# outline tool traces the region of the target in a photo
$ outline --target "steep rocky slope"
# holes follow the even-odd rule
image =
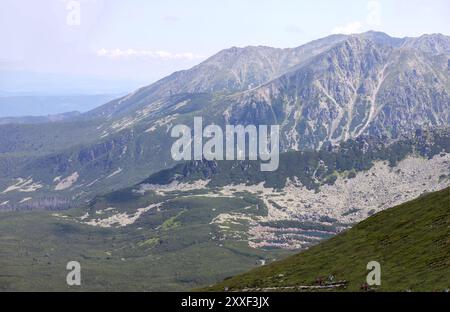
[[[366,134],[394,137],[411,132],[418,128],[448,125],[450,101],[449,91],[448,56],[436,56],[404,47],[397,48],[380,44],[364,38],[352,37],[336,45],[329,50],[315,57],[298,68],[256,89],[236,95],[223,116],[232,123],[257,123],[282,124],[283,141],[285,149],[319,148],[326,142],[338,142]]]

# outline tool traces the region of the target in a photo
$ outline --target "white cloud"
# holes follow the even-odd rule
[[[381,3],[378,1],[372,0],[367,3],[367,9],[369,12],[366,18],[366,23],[370,26],[380,26],[381,24],[381,9],[382,11]]]
[[[332,33],[335,34],[352,34],[360,32],[362,28],[362,23],[358,21],[354,21],[347,24],[346,25],[333,28]]]
[[[162,60],[188,60],[203,59],[204,57],[203,55],[199,55],[191,52],[175,53],[164,51],[141,50],[131,49],[106,49],[102,48],[104,49],[100,49],[95,53],[100,57],[106,57],[112,59],[137,58],[159,59]]]
[[[372,0],[367,3],[367,15],[365,21],[365,23],[361,21],[355,21],[348,23],[345,25],[336,27],[332,29],[332,34],[352,34],[361,32],[364,26],[374,27],[377,26],[381,26],[382,12],[382,7],[381,3],[377,0]]]

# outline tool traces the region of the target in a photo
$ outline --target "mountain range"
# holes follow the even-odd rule
[[[332,35],[295,48],[281,49],[259,46],[225,49],[189,70],[177,72],[154,83],[82,114],[6,120],[0,128],[0,288],[8,290],[61,290],[67,287],[60,271],[69,259],[83,262],[83,290],[186,290],[209,285],[259,266],[264,267],[253,276],[229,280],[216,288],[293,286],[314,275],[334,273],[350,282],[349,287],[354,290],[360,278],[336,267],[325,272],[312,265],[311,275],[290,274],[292,283],[272,283],[266,270],[284,271],[273,262],[307,249],[313,263],[321,263],[320,241],[334,251],[340,241],[346,248],[342,254],[354,252],[346,236],[362,240],[361,227],[383,225],[383,229],[397,235],[398,219],[428,226],[429,217],[441,217],[442,206],[427,206],[422,199],[411,208],[417,220],[413,222],[405,209],[384,210],[449,187],[450,180],[450,37],[436,34],[412,38],[394,38],[378,31],[354,35]],[[262,173],[259,160],[215,161],[200,160],[175,162],[169,153],[175,139],[170,136],[171,127],[180,124],[191,126],[196,116],[203,117],[203,125],[279,125],[281,153],[278,171]],[[423,241],[414,233],[414,242],[420,245],[434,243],[433,235],[423,235]],[[375,232],[368,241],[375,243],[381,234]],[[297,271],[297,262],[287,259],[291,269]],[[400,287],[418,286],[409,281]],[[443,265],[435,259],[429,265]],[[263,275],[262,284],[253,283]]]
[[[181,123],[191,125],[194,116],[203,116],[205,124],[280,124],[282,151],[326,148],[347,140],[367,136],[383,137],[387,143],[417,130],[447,127],[450,120],[449,108],[450,98],[450,38],[441,34],[427,35],[416,38],[393,38],[383,33],[369,32],[358,35],[334,35],[308,43],[297,48],[281,49],[258,46],[223,50],[191,69],[175,73],[157,82],[81,115],[51,123],[0,125],[0,166],[2,173],[0,180],[0,201],[16,209],[37,201],[42,204],[42,197],[54,199],[50,208],[57,209],[71,202],[80,203],[91,199],[100,194],[138,183],[151,174],[175,165],[170,156],[171,141],[169,134],[171,126]]]

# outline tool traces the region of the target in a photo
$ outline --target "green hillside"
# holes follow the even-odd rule
[[[227,223],[234,236],[225,236],[219,225],[212,223],[213,219],[224,213],[246,213],[250,215],[266,215],[267,211],[250,198],[211,198],[195,192],[175,191],[166,196],[159,196],[151,192],[138,197],[131,188],[96,198],[89,206],[57,212],[45,211],[3,212],[0,219],[0,291],[183,291],[215,283],[231,275],[239,274],[257,266],[263,261],[285,258],[293,252],[279,249],[267,251],[250,248],[245,238],[246,224]],[[89,212],[90,216],[85,222],[124,213],[134,214],[137,207],[145,207],[152,204],[160,204],[160,208],[147,211],[135,222],[126,226],[101,227],[88,225],[82,222],[79,216]],[[77,261],[81,264],[82,286],[68,287],[66,283],[66,264],[70,261]]]
[[[318,278],[333,275],[336,281],[341,280],[349,281],[346,290],[357,291],[366,280],[367,273],[366,266],[369,261],[378,261],[381,265],[381,285],[376,289],[380,291],[441,291],[450,286],[450,188],[425,195],[415,200],[379,213],[367,219],[351,229],[301,253],[240,275],[228,279],[206,290],[222,291],[227,287],[231,290],[241,290],[247,288],[285,287],[304,285],[313,285]]]

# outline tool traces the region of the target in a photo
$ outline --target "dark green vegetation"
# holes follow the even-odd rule
[[[250,248],[245,240],[245,224],[229,224],[235,230],[242,228],[241,235],[233,238],[224,237],[216,224],[211,224],[212,219],[221,213],[244,212],[256,215],[267,214],[264,208],[253,204],[249,198],[210,198],[199,196],[189,196],[189,192],[175,192],[162,198],[152,193],[142,196],[135,196],[131,189],[95,198],[88,208],[91,218],[104,217],[109,213],[106,209],[110,207],[120,207],[117,212],[132,214],[139,207],[146,207],[153,203],[162,203],[161,207],[151,209],[145,213],[133,224],[123,227],[100,228],[80,223],[80,217],[87,211],[83,209],[74,209],[62,212],[56,216],[48,212],[3,212],[0,219],[0,290],[20,291],[27,290],[51,291],[62,290],[119,291],[130,290],[137,291],[186,290],[211,284],[231,275],[240,273],[259,265],[262,259],[269,262],[292,253],[281,250],[264,251]],[[66,284],[66,263],[73,260],[81,262],[82,286],[69,288]]]
[[[336,280],[345,280],[349,282],[347,290],[357,291],[366,280],[367,271],[366,266],[369,261],[378,261],[381,265],[381,286],[376,289],[382,291],[404,291],[408,289],[415,291],[442,291],[450,286],[450,188],[441,191],[424,195],[415,200],[376,214],[347,231],[298,254],[238,276],[227,279],[221,283],[206,289],[221,291],[227,286],[232,290],[248,288],[282,287],[304,285],[313,285],[316,278],[334,275]]]
[[[265,187],[284,188],[288,177],[291,181],[295,178],[308,188],[318,190],[322,184],[333,184],[339,174],[343,174],[350,178],[354,177],[356,172],[368,170],[373,166],[374,161],[386,161],[392,167],[409,155],[414,155],[431,158],[440,153],[450,153],[450,134],[448,130],[435,130],[433,131],[418,131],[408,138],[404,138],[386,146],[382,139],[370,138],[361,138],[344,142],[336,147],[326,147],[318,151],[310,150],[298,152],[294,151],[281,154],[279,168],[274,172],[261,172],[259,161],[243,161],[239,162],[221,161],[193,161],[177,165],[172,168],[157,173],[148,178],[144,183],[155,184],[167,184],[176,179],[182,181],[191,181],[201,179],[211,179],[209,186],[220,186],[243,183],[251,185],[264,182]]]

